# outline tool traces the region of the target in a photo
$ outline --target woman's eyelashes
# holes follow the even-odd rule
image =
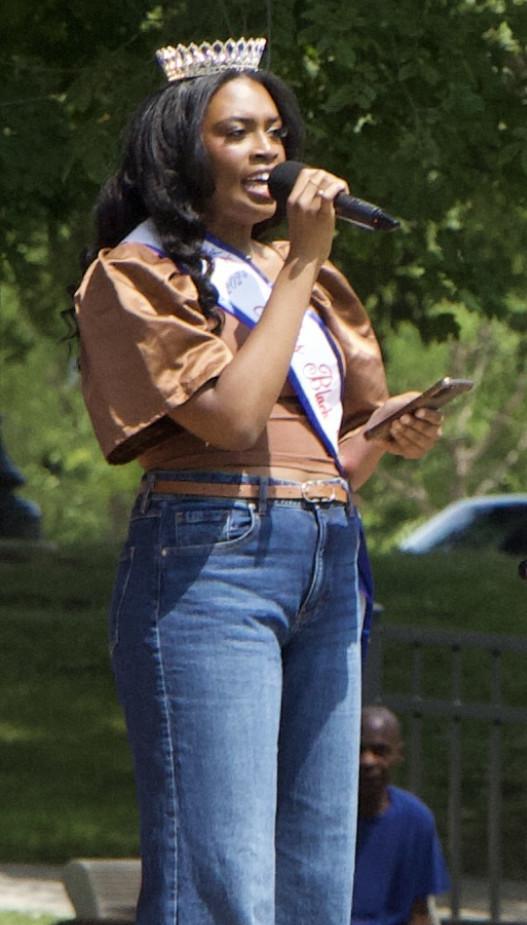
[[[251,134],[255,130],[254,127],[245,125],[235,125],[227,127],[224,131],[225,138],[233,141],[242,140]],[[265,130],[266,135],[274,141],[281,142],[287,137],[287,129],[283,126],[271,126]]]
[[[247,133],[247,129],[244,127],[233,127],[235,128],[230,128],[225,131],[225,137],[230,140],[236,140],[241,139],[245,137]]]

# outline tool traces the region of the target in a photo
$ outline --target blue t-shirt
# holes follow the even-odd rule
[[[352,925],[407,925],[414,901],[447,891],[450,885],[448,873],[440,845],[432,812],[414,795],[397,787],[389,786],[390,805],[384,812],[373,818],[359,819],[358,828],[352,920]]]

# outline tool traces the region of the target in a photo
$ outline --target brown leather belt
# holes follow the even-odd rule
[[[260,484],[240,483],[212,483],[185,481],[158,480],[150,484],[146,481],[141,488],[141,492],[163,493],[209,497],[251,499],[258,500],[264,492],[266,500],[302,500],[308,502],[338,502],[347,504],[350,496],[347,490],[342,483],[313,480],[302,483],[288,485],[275,484],[267,485],[263,492]]]

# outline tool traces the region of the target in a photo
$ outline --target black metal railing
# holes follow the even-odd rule
[[[508,723],[527,727],[527,707],[507,704],[504,694],[503,659],[509,652],[523,660],[523,673],[527,665],[527,637],[496,634],[434,630],[383,624],[378,614],[374,621],[364,680],[364,703],[381,702],[406,718],[408,726],[407,740],[410,789],[417,794],[422,793],[423,775],[423,719],[431,717],[440,718],[447,723],[448,757],[448,805],[446,809],[449,864],[452,883],[450,898],[452,919],[457,921],[461,917],[463,820],[462,764],[463,737],[462,720],[482,720],[488,731],[487,842],[486,846],[489,911],[491,922],[500,922],[503,845],[502,817],[503,813],[503,729]],[[463,688],[464,656],[470,651],[486,653],[489,667],[487,681],[488,697],[486,702],[472,699]],[[425,691],[423,662],[426,655],[440,650],[448,655],[450,664],[448,694],[438,697]],[[406,673],[408,689],[401,691],[386,678],[390,647],[395,644],[401,658],[401,645],[409,661]]]

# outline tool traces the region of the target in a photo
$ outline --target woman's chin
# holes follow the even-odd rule
[[[253,195],[248,196],[250,205],[255,217],[254,218],[255,224],[266,220],[272,218],[276,210],[276,202],[269,197]]]

